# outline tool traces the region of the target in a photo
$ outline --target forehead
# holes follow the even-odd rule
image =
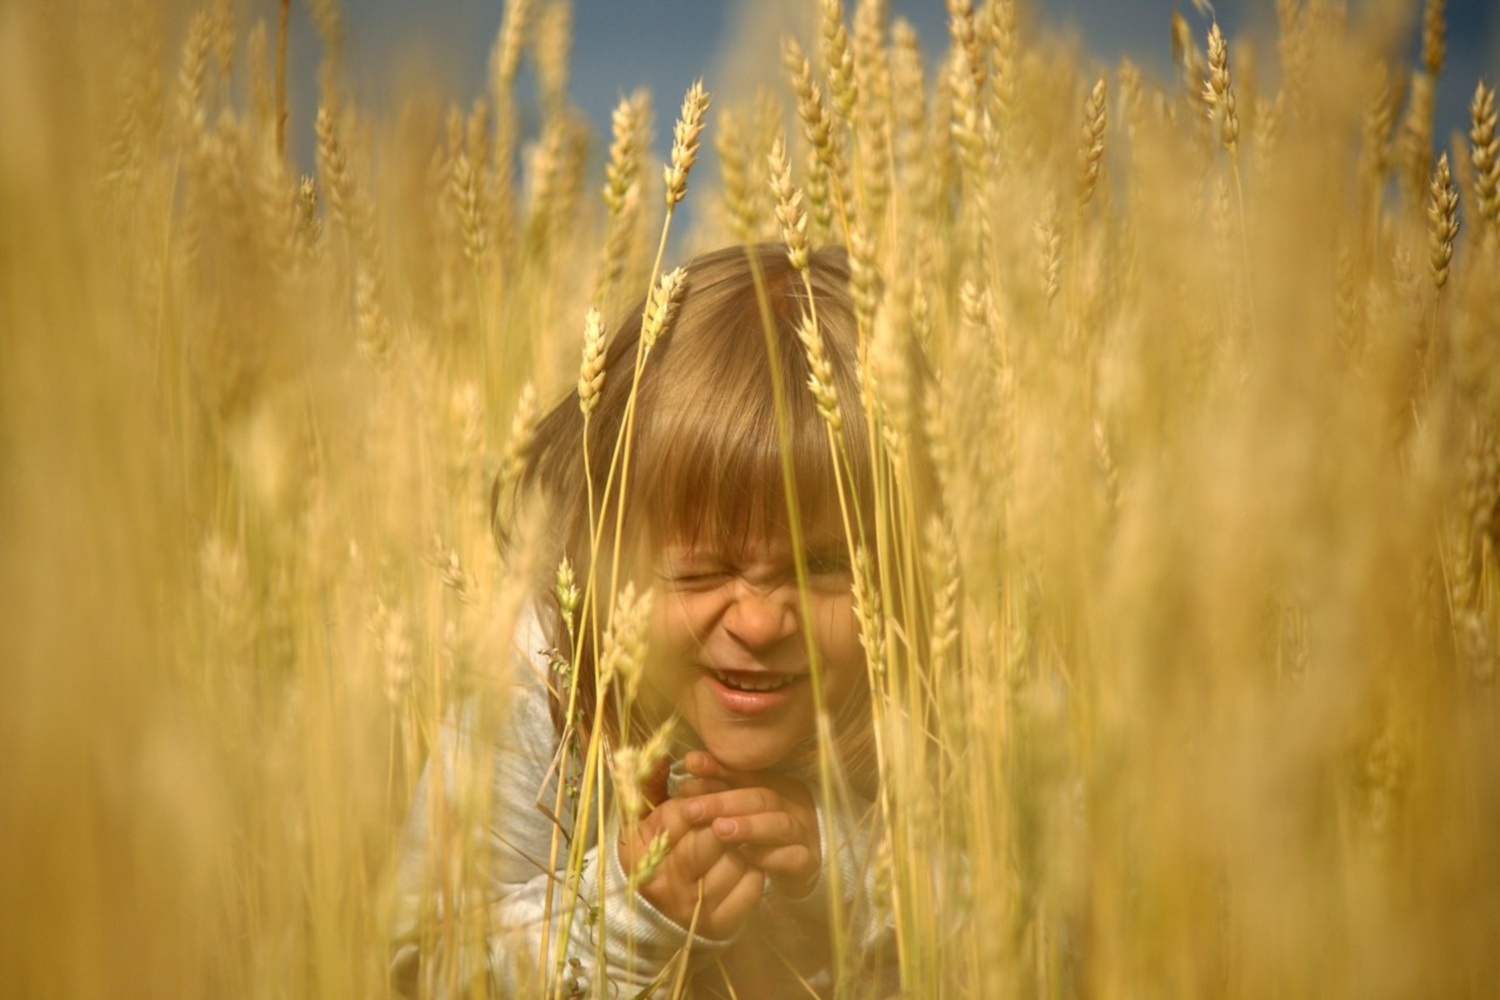
[[[794,550],[794,541],[791,531],[785,527],[773,528],[740,534],[712,533],[679,533],[666,539],[659,549],[658,555],[666,561],[680,561],[700,558],[739,563],[772,562],[791,562]],[[802,551],[821,553],[831,549],[843,550],[846,544],[843,529],[837,521],[822,518],[804,525],[800,533]]]

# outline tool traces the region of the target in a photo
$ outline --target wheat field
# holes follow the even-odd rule
[[[809,244],[847,247],[864,344],[862,409],[893,496],[929,464],[941,499],[921,524],[894,513],[863,600],[886,831],[879,864],[905,997],[1493,997],[1500,994],[1500,565],[1500,153],[1493,88],[1476,80],[1468,134],[1434,135],[1433,94],[1444,65],[1444,5],[1276,0],[1273,51],[1221,34],[1207,6],[1173,15],[1177,75],[1156,81],[1130,63],[1099,67],[1046,33],[1017,0],[949,0],[950,38],[920,40],[878,0],[809,0],[811,33],[788,43],[778,90],[721,97],[708,77],[705,132],[717,169],[653,159],[649,134],[671,132],[680,94],[630,94],[599,136],[569,101],[566,0],[509,0],[499,9],[487,88],[449,109],[413,100],[376,115],[350,96],[338,4],[309,3],[324,50],[315,120],[287,114],[278,11],[101,0],[15,0],[0,7],[0,826],[0,981],[13,997],[387,996],[394,852],[414,783],[446,713],[492,679],[534,583],[553,574],[523,542],[501,559],[490,533],[491,484],[515,475],[538,411],[577,383],[589,307],[613,319],[695,250],[784,238],[789,198],[800,197]],[[316,163],[293,163],[287,132],[314,140]],[[694,209],[690,229],[675,217],[674,182]],[[537,995],[556,995],[559,974],[541,969]],[[913,351],[926,358],[931,385],[906,368]],[[850,975],[838,995],[869,995]]]

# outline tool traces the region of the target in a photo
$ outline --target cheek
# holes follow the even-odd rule
[[[666,588],[658,588],[654,596],[650,642],[651,655],[654,659],[671,661],[680,659],[692,653],[697,648],[711,623],[712,616],[703,595],[688,595]]]
[[[837,597],[822,598],[816,611],[817,627],[816,637],[820,651],[830,670],[840,676],[840,680],[846,683],[850,674],[862,675],[864,670],[864,657],[851,598],[841,595]]]

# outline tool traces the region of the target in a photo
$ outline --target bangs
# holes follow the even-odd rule
[[[827,430],[808,385],[808,367],[802,345],[793,333],[795,317],[775,316],[776,365],[772,365],[753,290],[748,303],[725,302],[708,324],[691,323],[705,331],[697,337],[669,338],[647,364],[657,366],[649,386],[643,383],[629,506],[654,548],[681,540],[735,553],[752,541],[786,535],[791,526],[776,417],[773,370],[778,372],[786,418],[787,445],[802,535],[843,533],[834,461]],[[856,477],[862,480],[863,449],[854,447],[845,434]],[[851,503],[864,492],[862,482],[845,483]],[[693,318],[685,315],[678,319],[679,331]],[[800,304],[776,312],[800,312]]]

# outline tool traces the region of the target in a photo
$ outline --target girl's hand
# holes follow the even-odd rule
[[[696,932],[714,940],[732,937],[755,910],[763,894],[765,874],[708,828],[689,818],[690,804],[685,800],[671,799],[654,808],[649,814],[622,832],[618,847],[620,862],[627,874],[634,870],[659,834],[666,833],[666,853],[657,869],[637,887],[640,894],[666,916],[684,928],[692,927],[697,912]]]
[[[817,883],[822,863],[819,824],[812,796],[798,780],[771,771],[743,772],[727,769],[706,751],[693,751],[683,760],[691,777],[678,782],[675,792],[684,804],[687,818],[693,823],[706,825],[723,844],[735,846],[743,857],[770,876],[780,892],[792,899],[806,897]]]

